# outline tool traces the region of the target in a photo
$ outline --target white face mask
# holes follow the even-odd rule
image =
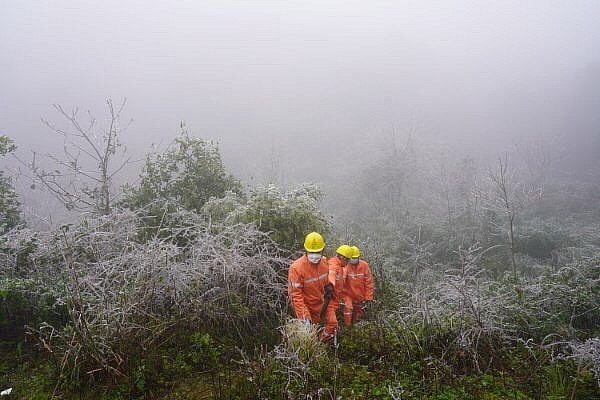
[[[322,254],[318,253],[307,253],[307,257],[310,262],[314,264],[318,264],[322,257]]]
[[[359,259],[357,258],[352,258],[354,259],[350,259],[349,262],[350,264],[354,265],[358,265],[359,261]]]

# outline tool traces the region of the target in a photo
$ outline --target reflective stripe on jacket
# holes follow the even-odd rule
[[[290,265],[288,273],[288,293],[293,308],[298,319],[311,319],[311,317],[309,309],[319,309],[322,305],[324,297],[324,287],[328,281],[328,265],[326,257],[322,257],[318,264],[312,264],[304,254],[303,256],[296,260]]]
[[[344,295],[349,296],[356,301],[371,300],[373,299],[373,282],[369,265],[366,261],[360,259],[358,264],[356,266],[349,263],[346,267],[346,274],[344,286]]]

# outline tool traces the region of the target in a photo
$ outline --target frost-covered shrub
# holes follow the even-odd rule
[[[0,170],[0,233],[6,233],[6,232],[22,223],[21,208],[14,189],[12,179],[4,174],[4,171]],[[0,135],[0,158],[16,150],[16,146],[11,138],[4,135]]]
[[[521,227],[516,233],[515,242],[517,252],[521,253],[540,260],[548,260],[552,258],[556,250],[574,245],[575,241],[571,236],[568,231],[555,220],[542,220],[538,217],[533,217],[529,220],[523,222]]]
[[[436,339],[444,341],[439,345],[446,346],[445,357],[454,358],[457,354],[470,361],[475,369],[481,371],[480,364],[482,349],[490,345],[489,341],[506,341],[516,337],[517,327],[511,323],[509,316],[512,307],[511,299],[514,295],[509,288],[498,285],[493,281],[486,278],[484,271],[480,266],[480,262],[486,251],[476,245],[465,249],[459,249],[456,255],[459,261],[451,266],[447,266],[445,271],[440,271],[440,266],[421,271],[415,279],[404,286],[409,295],[405,303],[391,316],[409,327],[423,326],[428,332],[433,328],[444,334]],[[435,332],[429,334],[436,336]]]
[[[118,376],[127,373],[130,361],[160,346],[168,337],[198,330],[216,330],[244,341],[250,332],[257,333],[271,321],[278,322],[286,309],[283,267],[287,260],[280,258],[278,248],[265,233],[258,231],[254,226],[241,224],[221,227],[216,234],[193,212],[179,210],[174,217],[186,221],[185,226],[164,228],[170,233],[167,237],[159,234],[140,242],[137,233],[143,222],[134,212],[116,212],[109,216],[87,219],[77,226],[65,227],[58,232],[48,234],[40,240],[33,259],[37,265],[52,261],[55,271],[54,281],[46,280],[47,285],[65,286],[63,301],[68,305],[69,323],[64,327],[43,323],[36,332],[41,344],[59,358],[63,379],[78,381],[82,376],[92,377],[99,374]],[[188,238],[182,247],[180,237]]]
[[[59,327],[65,322],[64,291],[60,284],[48,285],[49,279],[47,278],[52,268],[51,264],[41,265],[35,262],[40,243],[44,243],[48,238],[44,235],[37,234],[26,228],[13,229],[0,236],[0,339],[7,340],[23,340],[26,326],[34,326],[44,321],[51,321]]]
[[[499,279],[492,279],[481,264],[487,252],[475,246],[455,252],[457,260],[443,270],[434,265],[422,269],[410,279],[396,284],[400,289],[401,295],[396,308],[387,314],[386,319],[399,322],[414,334],[422,344],[429,343],[429,351],[436,353],[436,347],[445,348],[441,356],[447,362],[465,360],[476,370],[481,371],[490,366],[484,364],[507,357],[508,349],[514,348],[520,343],[526,342],[541,351],[546,351],[552,343],[563,343],[570,340],[594,337],[598,335],[598,321],[600,317],[600,271],[597,261],[592,260],[562,268],[555,272],[549,267],[539,269],[539,275],[523,278],[521,283],[515,284],[509,275]]]
[[[572,354],[570,357],[577,361],[580,370],[584,370],[589,369],[595,376],[598,382],[598,388],[600,389],[600,337],[594,337],[581,342],[573,341],[568,344],[572,350]]]
[[[302,184],[286,192],[273,184],[252,190],[247,196],[241,196],[231,192],[223,198],[214,198],[204,206],[203,211],[213,221],[222,222],[228,225],[239,223],[254,223],[260,231],[268,233],[275,242],[279,244],[282,248],[292,252],[302,249],[302,245],[305,235],[313,230],[326,234],[329,230],[329,225],[324,215],[319,208],[319,202],[324,194],[313,184]]]
[[[522,330],[528,334],[539,338],[551,334],[557,334],[566,340],[581,337],[586,337],[597,335],[600,329],[597,322],[600,318],[600,310],[598,306],[600,302],[600,269],[598,260],[592,260],[562,267],[556,272],[531,279],[521,287],[521,298],[519,312]]]
[[[0,235],[0,277],[23,277],[28,275],[31,269],[29,259],[31,255],[35,250],[37,246],[38,234],[27,228],[19,227]]]

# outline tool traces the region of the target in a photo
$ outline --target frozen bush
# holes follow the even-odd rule
[[[197,329],[221,329],[243,341],[249,332],[257,332],[268,319],[279,321],[286,308],[283,265],[288,261],[279,257],[279,250],[266,234],[259,231],[252,225],[241,224],[223,227],[214,234],[194,212],[179,210],[173,218],[187,221],[185,225],[168,227],[169,236],[157,234],[154,238],[139,242],[136,233],[142,222],[135,213],[124,211],[107,216],[87,219],[77,226],[62,229],[49,240],[41,240],[35,258],[37,264],[47,260],[60,264],[54,285],[65,285],[70,323],[64,328],[43,324],[36,332],[42,345],[60,357],[62,377],[73,380],[103,374],[118,376],[126,373],[132,359],[160,345],[171,335]],[[180,245],[182,236],[186,238],[184,247]]]
[[[572,354],[571,358],[575,359],[582,370],[589,369],[595,376],[598,382],[598,386],[600,389],[600,338],[594,337],[582,342],[573,341],[568,344],[572,350]]]

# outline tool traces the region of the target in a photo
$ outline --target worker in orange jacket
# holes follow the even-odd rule
[[[351,326],[354,315],[356,320],[360,320],[363,314],[363,309],[367,302],[373,301],[373,281],[369,265],[366,261],[360,259],[360,251],[358,247],[352,246],[351,248],[353,252],[352,256],[346,268],[346,273],[343,292],[343,296],[344,310],[343,314],[345,326]]]
[[[304,244],[305,254],[296,260],[290,265],[288,273],[288,294],[297,318],[308,323],[312,322],[316,324],[320,322],[320,315],[324,300],[328,277],[329,272],[327,258],[323,256],[323,251],[325,244],[323,237],[318,232],[311,232],[305,238]],[[331,294],[333,288],[328,286],[328,290]]]
[[[345,268],[351,258],[353,253],[352,248],[348,245],[342,245],[337,248],[335,257],[330,258],[328,262],[329,268],[329,273],[328,278],[329,284],[333,286],[333,295],[331,300],[328,305],[325,318],[326,322],[325,328],[322,335],[322,340],[325,341],[332,339],[335,335],[338,329],[338,323],[336,315],[336,312],[339,308],[340,302],[342,299],[344,286],[345,272]]]

